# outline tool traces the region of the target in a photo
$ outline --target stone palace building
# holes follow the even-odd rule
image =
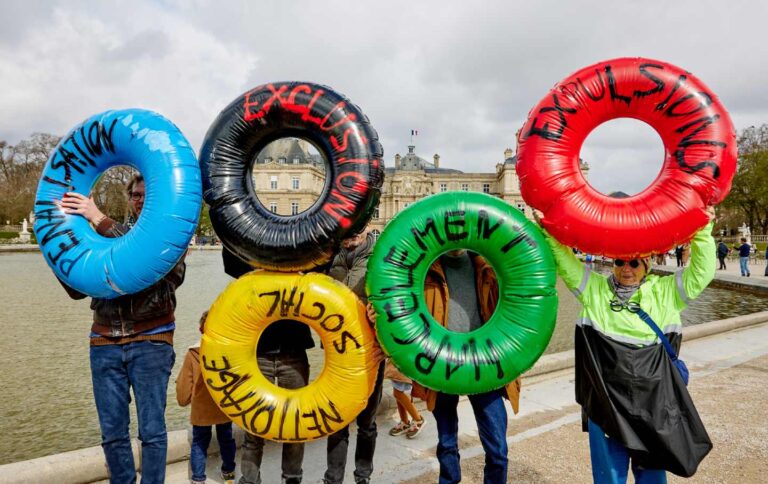
[[[449,191],[475,191],[487,193],[502,199],[531,217],[530,210],[526,207],[519,190],[519,182],[516,172],[516,158],[508,147],[504,152],[503,161],[496,163],[495,172],[485,173],[466,173],[456,169],[440,167],[440,155],[434,154],[430,162],[416,154],[415,145],[410,145],[405,155],[396,154],[393,160],[385,160],[385,177],[379,206],[370,223],[374,235],[378,235],[389,220],[402,209],[422,198],[431,194]],[[270,210],[281,215],[297,214],[307,209],[318,197],[322,191],[325,179],[325,165],[321,155],[306,141],[294,138],[282,138],[271,143],[258,155],[253,168],[254,188],[262,204]],[[589,168],[586,163],[582,163],[582,172],[587,175]]]

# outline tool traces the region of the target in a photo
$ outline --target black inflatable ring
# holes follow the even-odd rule
[[[208,130],[199,156],[203,178],[204,199],[210,205],[210,217],[214,230],[227,248],[254,267],[280,271],[306,270],[328,262],[342,240],[364,228],[378,203],[384,174],[383,152],[376,132],[360,109],[342,95],[325,86],[310,83],[288,82],[262,85],[245,93],[223,110]],[[283,137],[297,137],[312,142],[323,154],[327,162],[325,188],[316,202],[304,212],[291,216],[280,216],[269,211],[256,197],[250,175],[253,161],[261,150],[271,142]]]

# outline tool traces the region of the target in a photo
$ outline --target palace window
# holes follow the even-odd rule
[[[299,213],[299,203],[297,202],[292,202],[291,205],[291,215],[298,215]]]
[[[490,184],[488,183],[484,183],[483,186],[483,193],[490,193]]]
[[[379,219],[380,217],[380,211],[378,206],[374,209],[373,214],[373,218],[375,219]]]
[[[299,177],[292,177],[292,189],[294,190],[298,190],[300,187],[300,181]]]
[[[464,191],[469,191],[469,184],[467,183],[462,183],[461,186],[461,190]]]
[[[270,175],[270,189],[275,190],[278,188],[278,178],[276,175],[272,175],[271,177]]]
[[[439,187],[439,191],[442,192],[446,192],[447,190],[447,183],[440,183]]]
[[[279,157],[278,159],[278,163],[281,164],[285,164],[286,160],[286,158],[284,157]]]
[[[271,203],[270,201],[269,208],[270,212],[275,213],[277,213],[278,206],[277,202],[272,201]]]
[[[299,164],[300,162],[300,158],[298,156],[293,158],[293,164]]]

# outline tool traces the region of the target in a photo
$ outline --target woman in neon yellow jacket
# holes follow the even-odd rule
[[[715,242],[711,235],[715,209],[707,209],[711,221],[696,233],[691,243],[691,264],[672,275],[660,276],[649,274],[652,259],[615,260],[611,275],[607,276],[582,263],[571,250],[546,233],[562,279],[583,306],[575,331],[576,400],[582,407],[584,430],[589,432],[593,479],[600,483],[626,483],[631,458],[634,475],[637,483],[666,483],[666,469],[680,475],[691,475],[700,461],[711,450],[711,445],[682,380],[653,329],[638,315],[638,307],[646,312],[668,338],[675,352],[679,352],[682,335],[681,311],[708,286],[715,273]],[[535,210],[534,217],[540,221],[541,213]]]

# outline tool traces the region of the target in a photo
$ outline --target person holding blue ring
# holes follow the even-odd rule
[[[110,483],[135,482],[136,474],[129,432],[131,389],[135,398],[141,451],[142,483],[160,483],[164,481],[167,450],[167,434],[164,416],[166,405],[168,380],[175,360],[173,341],[175,325],[176,288],[184,281],[185,265],[182,258],[163,279],[141,292],[111,299],[93,298],[91,304],[94,314],[90,337],[90,363],[94,397],[101,430],[102,445],[110,475]],[[136,175],[128,183],[126,189],[131,217],[127,224],[121,224],[106,216],[98,209],[91,198],[72,192],[67,193],[59,204],[65,213],[79,215],[95,226],[100,234],[106,237],[120,237],[137,227],[131,223],[142,213],[145,196],[145,184],[142,175]],[[84,299],[86,295],[63,284],[72,299]]]

